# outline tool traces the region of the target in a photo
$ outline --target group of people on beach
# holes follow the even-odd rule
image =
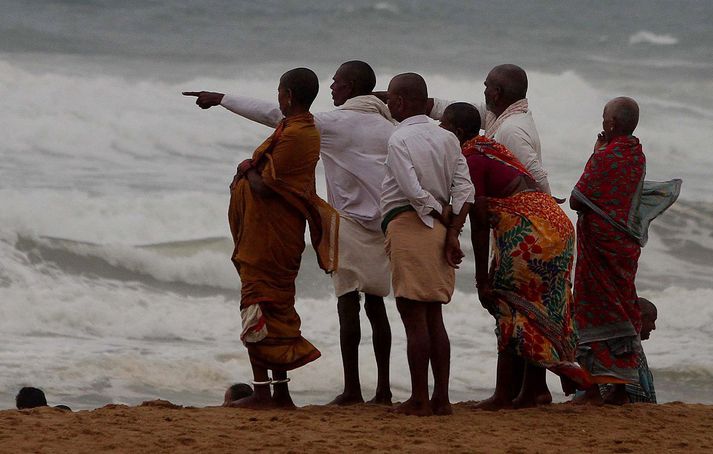
[[[337,302],[345,389],[331,403],[345,405],[363,402],[358,365],[360,294],[373,332],[372,338],[378,374],[373,403],[391,405],[389,366],[392,334],[383,299],[392,290],[406,333],[412,396],[393,411],[413,415],[452,414],[449,396],[450,344],[441,309],[453,296],[456,270],[464,257],[459,236],[468,220],[475,262],[475,282],[480,303],[495,318],[498,354],[496,385],[493,396],[474,405],[480,409],[522,408],[551,403],[552,398],[545,379],[547,369],[560,376],[564,392],[580,402],[621,404],[633,400],[655,401],[652,381],[640,343],[655,328],[656,308],[637,295],[635,284],[638,258],[646,237],[641,211],[646,161],[639,141],[633,134],[639,119],[638,103],[627,97],[614,98],[604,106],[602,128],[582,175],[571,194],[569,205],[580,214],[576,229],[559,205],[565,201],[552,196],[542,161],[539,136],[526,97],[528,82],[524,69],[510,64],[495,66],[485,80],[484,105],[430,98],[423,77],[411,72],[392,77],[386,92],[375,92],[375,71],[364,61],[349,61],[338,67],[330,87],[335,110],[311,114],[310,109],[320,87],[316,74],[307,68],[291,69],[280,78],[276,103],[216,92],[183,92],[204,109],[219,105],[241,116],[276,129],[249,158],[240,163],[230,187],[229,222],[235,246],[232,258],[241,280],[241,340],[247,348],[253,372],[254,393],[232,401],[227,392],[225,405],[252,408],[292,407],[287,372],[320,358],[320,351],[302,336],[295,306],[295,285],[308,228],[320,267],[332,276]],[[315,166],[322,158],[328,198],[325,202],[316,193]],[[656,215],[672,203],[678,192],[664,188]],[[433,393],[429,396],[428,365],[433,371]],[[577,255],[573,287],[571,277],[576,247]]]

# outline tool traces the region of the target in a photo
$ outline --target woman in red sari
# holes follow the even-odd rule
[[[548,369],[585,387],[590,386],[589,375],[575,362],[576,336],[571,310],[572,297],[570,280],[574,251],[574,227],[552,196],[542,192],[522,163],[505,146],[477,134],[480,128],[480,119],[476,109],[467,103],[456,103],[448,107],[444,113],[441,126],[455,133],[460,140],[476,190],[476,200],[470,214],[473,246],[475,254],[476,280],[480,302],[495,318],[498,343],[498,366],[495,392],[492,397],[477,404],[476,408],[491,410],[515,406],[519,408],[551,403],[551,397],[545,381],[545,370]],[[494,235],[492,267],[488,272],[489,241],[491,228]]]
[[[635,284],[635,279],[641,248],[640,243],[626,230],[637,214],[645,172],[645,157],[638,139],[632,135],[638,123],[638,105],[631,98],[615,98],[605,105],[603,116],[603,132],[599,134],[594,150],[570,198],[570,206],[580,214],[577,224],[577,261],[575,273],[575,314],[579,335],[577,360],[594,378],[597,383],[618,383],[603,402],[618,404],[628,402],[623,383],[638,382],[638,364],[641,347],[639,336],[641,319]],[[579,401],[602,403],[598,387],[592,385]]]

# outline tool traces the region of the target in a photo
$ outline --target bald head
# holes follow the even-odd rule
[[[499,86],[502,92],[501,96],[511,104],[516,101],[525,98],[527,94],[528,82],[526,72],[519,66],[511,64],[504,64],[496,66],[492,69],[488,76],[495,84]]]
[[[295,68],[283,74],[280,79],[280,87],[291,92],[292,101],[297,103],[303,108],[308,109],[316,97],[319,89],[319,82],[315,73],[311,70],[307,68]]]
[[[641,312],[641,325],[640,336],[641,340],[645,340],[649,339],[652,331],[656,329],[657,312],[657,308],[652,302],[645,298],[639,296],[638,302]]]
[[[390,82],[388,88],[388,105],[394,119],[400,121],[411,116],[425,114],[428,95],[426,83],[421,75],[414,73],[405,73],[395,76]]]
[[[426,82],[420,74],[412,73],[404,73],[396,76],[392,79],[389,85],[389,94],[393,86],[393,93],[406,99],[416,101],[426,101],[428,97]]]
[[[605,122],[608,118],[612,123],[612,127],[617,135],[628,135],[632,134],[638,125],[639,115],[639,106],[632,98],[626,97],[618,97],[609,101],[605,107]]]

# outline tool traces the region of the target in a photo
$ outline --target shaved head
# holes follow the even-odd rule
[[[649,339],[652,331],[656,329],[657,313],[657,308],[652,302],[645,298],[639,296],[638,302],[641,312],[641,323],[640,336],[641,340],[645,340]]]
[[[357,95],[366,95],[372,92],[376,84],[376,77],[374,72],[370,65],[362,61],[354,60],[343,63],[338,70],[344,77],[354,83],[354,90]]]
[[[414,73],[403,73],[394,77],[389,84],[389,93],[391,93],[393,88],[393,93],[408,100],[426,102],[428,95],[426,82],[421,75]]]
[[[287,90],[291,91],[293,100],[305,108],[309,108],[316,97],[319,89],[319,82],[315,73],[311,70],[307,68],[295,68],[283,74],[280,79],[280,86]]]
[[[412,116],[425,114],[428,96],[426,83],[423,77],[415,73],[404,73],[396,76],[389,83],[387,94],[388,100],[387,104],[391,113],[392,117],[398,121],[401,121]]]
[[[528,86],[528,82],[526,72],[519,66],[512,64],[503,64],[495,67],[491,70],[488,76],[491,80],[501,88],[504,99],[512,103],[526,97]]]
[[[655,319],[657,315],[657,309],[655,305],[649,300],[640,296],[638,299],[638,303],[640,307],[642,314],[653,315]]]
[[[618,97],[609,101],[605,107],[605,115],[609,115],[612,120],[614,121],[615,127],[620,133],[628,135],[632,134],[638,125],[639,115],[639,106],[632,98],[626,97]]]

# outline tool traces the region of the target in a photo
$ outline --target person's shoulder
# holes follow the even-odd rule
[[[509,135],[513,134],[518,135],[529,134],[536,131],[534,120],[533,120],[528,110],[528,113],[522,113],[516,114],[504,120],[498,129],[498,133],[501,135]]]

